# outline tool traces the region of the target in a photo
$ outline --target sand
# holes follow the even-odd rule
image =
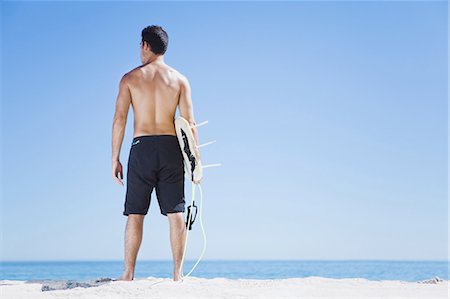
[[[6,280],[0,281],[0,298],[150,298],[298,298],[416,298],[449,298],[449,280],[433,280],[418,282],[408,282],[396,280],[389,280],[375,281],[359,278],[333,279],[313,276],[304,278],[274,279],[261,280],[253,279],[234,279],[218,278],[208,279],[188,276],[182,281],[175,282],[170,278],[159,278],[153,277],[139,278],[129,282],[125,281],[107,281],[98,286],[90,287],[82,287],[75,284],[63,284],[67,289],[62,289],[61,284],[49,284],[33,282],[28,284],[23,281],[10,281]],[[49,291],[42,291],[43,287]]]

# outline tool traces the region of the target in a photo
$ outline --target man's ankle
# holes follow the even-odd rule
[[[124,275],[131,277],[135,276],[134,275],[134,270],[124,270]]]

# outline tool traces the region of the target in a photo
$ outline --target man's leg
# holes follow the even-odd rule
[[[182,212],[175,213],[167,213],[168,218],[170,226],[170,238],[174,264],[173,280],[177,281],[181,279],[180,266],[184,249],[185,242],[186,226],[185,228],[184,213]]]
[[[129,214],[126,226],[125,235],[125,251],[124,268],[124,272],[122,276],[117,280],[133,280],[136,260],[140,245],[142,240],[143,224],[145,215],[135,214]]]

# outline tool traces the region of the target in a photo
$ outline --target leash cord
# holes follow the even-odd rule
[[[206,236],[202,220],[202,212],[203,196],[202,189],[200,183],[196,184],[192,181],[192,197],[191,206],[192,208],[194,202],[195,196],[195,186],[198,185],[198,186],[200,193],[200,224],[203,236],[203,238],[204,242],[202,251],[197,261],[190,271],[189,270],[188,274],[184,275],[182,269],[186,250],[187,246],[188,234],[189,229],[187,227],[186,230],[186,235],[183,254],[182,259],[180,266],[181,277],[182,281],[184,278],[189,276],[193,271],[200,261],[204,254],[206,249]],[[190,226],[191,216],[192,218],[192,214],[191,212],[188,220],[187,218],[187,222],[188,226]]]

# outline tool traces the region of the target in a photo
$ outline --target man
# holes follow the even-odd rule
[[[179,107],[180,115],[188,121],[191,125],[195,125],[190,85],[186,77],[165,63],[164,57],[168,44],[168,35],[161,26],[152,25],[143,29],[141,34],[140,53],[142,65],[125,74],[120,81],[113,124],[112,139],[112,174],[117,183],[123,186],[123,169],[119,159],[121,146],[123,141],[127,117],[130,103],[133,107],[134,117],[134,134],[127,165],[127,187],[123,215],[128,216],[125,232],[125,249],[124,272],[118,280],[133,280],[136,260],[142,238],[143,222],[149,208],[152,191],[155,187],[161,214],[167,216],[170,224],[170,240],[174,263],[173,280],[177,281],[181,279],[180,267],[184,246],[186,230],[184,218],[185,205],[184,194],[184,169],[183,158],[176,134],[174,123],[176,108]],[[197,131],[194,127],[193,132],[196,145],[200,144]],[[195,147],[196,152],[199,156],[199,150]]]

